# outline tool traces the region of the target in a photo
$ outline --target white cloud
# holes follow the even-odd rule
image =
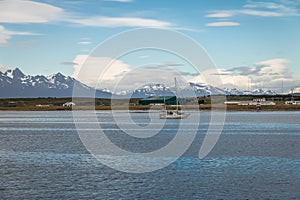
[[[11,36],[7,34],[3,34],[1,31],[1,25],[0,27],[0,46],[4,46],[8,41],[11,37]]]
[[[84,26],[101,27],[115,28],[116,27],[136,27],[159,28],[172,28],[176,30],[181,30],[197,32],[202,32],[202,30],[198,30],[190,28],[179,27],[174,24],[170,22],[156,19],[139,17],[111,17],[99,15],[93,16],[85,16],[75,13],[68,12],[63,9],[59,7],[44,3],[27,0],[0,0],[0,22],[7,23],[54,23],[61,22],[80,25]],[[126,2],[130,2],[133,0],[108,0],[111,1]],[[10,38],[7,35],[6,37],[2,36],[2,41],[6,41]]]
[[[185,27],[171,27],[172,29],[180,31],[188,31],[192,32],[201,33],[205,31],[201,29],[197,29]]]
[[[25,0],[0,0],[0,23],[44,23],[53,21],[61,19],[66,13],[60,8],[43,3],[36,2]],[[36,33],[16,31],[7,30],[2,26],[0,26],[0,46],[7,45],[8,41],[12,36],[17,35],[41,35]]]
[[[123,62],[122,60],[113,59],[108,57],[93,57],[86,55],[79,55],[71,62],[75,64],[73,65],[74,71],[72,76],[78,80],[90,86],[95,87],[100,89],[107,88],[112,91],[117,92],[128,90],[132,90],[140,88],[146,84],[153,83],[160,83],[168,85],[174,85],[174,77],[178,77],[178,80],[183,80],[184,75],[174,69],[182,64],[172,63],[157,64],[151,65],[146,65],[135,67]]]
[[[258,77],[257,79],[261,80],[263,78],[272,79],[279,79],[290,78],[292,77],[292,73],[286,65],[287,64],[290,62],[286,59],[276,58],[278,59],[273,59],[259,62],[258,61],[257,66],[262,66],[262,67],[256,74]],[[260,75],[262,78],[259,77]]]
[[[224,21],[226,22],[217,22],[207,23],[206,26],[215,27],[219,27],[234,26],[240,26],[240,23],[236,22],[228,22]]]
[[[87,45],[92,44],[91,39],[86,37],[87,38],[80,38],[80,41],[76,44],[83,45]]]
[[[43,23],[58,20],[60,20],[65,14],[64,10],[58,7],[53,6],[48,4],[30,1],[24,0],[4,0],[0,1],[0,22],[9,23]]]
[[[268,11],[249,9],[242,9],[240,10],[231,10],[215,11],[211,14],[206,15],[206,17],[213,18],[227,18],[232,17],[236,15],[248,15],[252,16],[269,17],[278,17],[288,15],[286,14],[288,13],[284,13],[275,11]],[[289,16],[290,14],[290,13],[288,14]]]
[[[177,83],[185,83],[184,79],[183,78],[180,73],[176,72],[175,70],[157,69],[149,69],[148,70],[146,66],[142,67],[138,68],[132,69],[126,73],[123,73],[119,78],[117,82],[113,81],[114,84],[115,82],[117,87],[113,89],[113,91],[118,92],[125,90],[129,90],[132,91],[136,89],[138,89],[144,86],[149,84],[158,83],[163,84],[169,86],[173,86],[174,84],[174,77],[178,78],[177,79]],[[105,87],[109,88],[109,84]]]
[[[233,16],[233,13],[231,12],[217,12],[210,14],[206,15],[206,17],[213,18],[228,18]]]
[[[120,17],[112,17],[96,16],[94,17],[75,19],[69,19],[68,21],[72,23],[75,23],[86,26],[103,27],[154,27],[161,28],[170,27],[174,25],[168,22],[151,19],[140,18]]]
[[[282,87],[282,83],[284,83],[284,90],[287,92],[292,88],[296,87],[300,85],[300,77],[293,77],[292,72],[287,65],[290,62],[286,59],[279,58],[275,59],[272,59],[259,62],[252,66],[242,67],[238,67],[230,69],[212,69],[204,71],[201,75],[191,79],[190,82],[206,83],[208,82],[213,83],[214,86],[222,88],[226,87],[231,88],[238,88],[242,89],[255,88],[259,88],[272,89],[276,91],[281,92]],[[214,81],[220,79],[223,81],[221,82]]]
[[[12,31],[5,29],[5,27],[0,25],[0,46],[2,46],[6,45],[8,41],[11,37],[13,35],[39,35],[39,34],[27,32]]]
[[[83,45],[88,45],[93,43],[89,41],[81,41],[79,42],[78,43],[78,44]]]
[[[284,16],[284,13],[272,11],[265,11],[257,10],[245,9],[243,10],[238,11],[235,13],[239,14],[250,15],[254,16],[267,17],[277,17]]]
[[[216,10],[211,12],[210,14],[206,15],[206,17],[213,18],[227,18],[232,17],[238,15],[246,15],[264,17],[272,17],[293,16],[300,16],[300,12],[299,11],[296,7],[292,5],[288,5],[280,4],[269,2],[251,2],[247,4],[243,6],[244,7],[240,9],[226,10]]]
[[[281,14],[282,16],[286,15],[291,16],[299,16],[299,11],[296,7],[292,6],[289,5],[289,6],[282,4],[275,3],[271,2],[252,2],[250,3],[245,5],[244,7],[247,8],[260,8],[265,9],[274,10]]]
[[[225,69],[208,69],[204,71],[199,75],[190,79],[189,81],[195,83],[203,83],[214,86],[222,88],[225,86],[223,85],[232,84],[233,84],[235,80],[231,78],[227,79],[231,74],[231,72],[229,72]]]
[[[94,57],[86,55],[79,55],[74,59],[73,63],[77,63],[73,67],[74,71],[72,76],[82,82],[90,86],[97,87],[97,83],[101,83],[100,88],[109,88],[109,86],[116,84],[119,80],[121,75],[130,71],[130,66],[122,61],[114,59],[107,57]]]
[[[251,2],[243,6],[246,8],[263,8],[274,9],[278,9],[284,7],[285,7],[285,6],[271,2]]]
[[[174,26],[169,22],[152,19],[133,17],[118,17],[96,16],[87,17],[79,16],[74,13],[67,13],[64,9],[44,3],[37,2],[26,0],[2,0],[0,3],[0,22],[9,23],[38,23],[61,22],[65,22],[83,25],[83,26],[106,27],[155,27],[164,28]],[[130,2],[130,0],[115,0],[121,2]]]
[[[87,55],[78,55],[73,62],[74,72],[72,76],[76,78],[80,81],[90,86],[100,88],[98,89],[107,88],[115,92],[119,92],[123,90],[132,90],[137,89],[146,84],[153,83],[160,83],[168,85],[173,85],[174,77],[177,77],[179,81],[183,83],[187,81],[197,83],[206,83],[217,87],[224,88],[224,87],[245,89],[252,88],[260,88],[276,90],[276,91],[281,92],[282,83],[284,83],[285,92],[300,85],[300,77],[293,77],[292,72],[287,65],[289,62],[287,59],[279,58],[267,60],[255,63],[253,66],[237,67],[230,69],[209,69],[202,72],[201,75],[194,77],[188,80],[183,80],[187,77],[184,73],[169,67],[162,64],[152,65],[147,65],[138,67],[134,67],[122,61],[106,57],[90,57]]]
[[[84,17],[74,13],[70,13],[59,7],[53,6],[49,4],[26,0],[0,0],[0,23],[15,23],[19,24],[26,23],[43,23],[64,22],[74,24],[78,24],[83,26],[104,27],[148,27],[165,28],[169,28],[175,26],[169,22],[152,19],[133,17],[114,17],[100,16]],[[5,33],[1,32],[0,35],[0,45],[5,45],[12,35],[34,35],[27,32],[11,32],[6,31]],[[78,43],[83,45],[90,43],[87,41],[83,41]],[[129,2],[129,0],[117,0],[123,2]]]

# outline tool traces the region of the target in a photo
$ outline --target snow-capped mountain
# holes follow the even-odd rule
[[[274,95],[278,95],[278,93],[276,91],[272,90],[257,89],[251,90],[242,90],[235,88],[232,89],[226,88],[224,89],[223,90],[225,95],[232,95],[236,96],[249,95],[254,95],[252,96],[258,95],[256,96],[261,95],[267,95],[271,96]]]
[[[0,98],[17,98],[26,97],[24,98],[33,97],[71,97],[72,95],[74,85],[76,85],[77,89],[82,95],[91,93],[95,91],[96,97],[109,98],[111,97],[111,93],[94,89],[83,84],[73,78],[69,76],[65,76],[60,73],[54,74],[46,77],[42,75],[38,75],[34,76],[26,75],[18,68],[13,69],[15,70],[8,70],[4,72],[5,73],[0,72]]]
[[[134,98],[143,98],[151,96],[173,96],[175,95],[173,91],[168,87],[162,84],[148,84],[150,85],[146,85],[139,89],[133,91],[132,96]]]
[[[138,89],[131,91],[133,90],[125,90],[118,92],[114,94],[115,97],[124,98],[144,98],[152,96],[174,96],[175,94],[169,87],[162,84],[157,84],[153,83],[155,84],[148,84],[143,86]]]
[[[278,93],[276,91],[272,90],[266,90],[260,89],[256,89],[252,91],[252,94],[255,95],[268,95],[272,96],[273,95],[277,95]]]
[[[76,85],[76,90],[80,97],[91,96],[89,95],[95,93],[95,97],[100,98],[145,98],[151,96],[171,96],[175,95],[175,88],[156,83],[145,85],[133,91],[127,90],[112,94],[112,93],[109,89],[97,90],[84,84],[69,76],[64,76],[63,74],[59,73],[48,76],[38,75],[35,76],[25,75],[18,67],[13,70],[8,70],[3,73],[0,70],[0,98],[37,97],[72,97],[74,85]],[[245,95],[276,95],[276,91],[270,90],[256,89],[251,91],[247,90],[241,90],[236,88],[230,89],[227,88],[223,89],[204,84],[189,83],[187,86],[178,85],[178,97],[188,97],[218,95],[222,94],[225,95],[234,95],[238,96]]]
[[[149,85],[145,85],[140,88],[133,91],[123,91],[117,94],[127,98],[129,97],[134,98],[144,98],[152,96],[174,96],[176,92],[176,89],[171,87],[166,86],[162,84],[147,84]],[[189,83],[189,85],[183,86],[178,86],[178,94],[176,94],[180,97],[192,97],[199,96],[197,97],[204,96],[215,95],[224,94],[224,91],[218,88],[212,86],[196,84],[194,83]]]
[[[201,96],[218,95],[223,95],[225,94],[223,90],[216,87],[214,87],[209,85],[203,84],[190,83],[192,82],[189,83],[191,89],[192,88],[195,92],[196,96]]]
[[[236,96],[249,95],[277,95],[276,91],[270,90],[256,89],[251,91],[247,90],[241,90],[236,88],[230,89],[227,88],[223,89],[204,84],[198,84],[190,82],[188,86],[178,86],[178,96],[181,97],[196,97],[194,96],[200,97],[214,95],[225,95],[227,96],[232,95]],[[145,98],[151,96],[171,96],[175,95],[175,88],[171,88],[162,84],[149,84],[145,85],[138,89],[133,91],[126,90],[118,93],[119,97],[134,98]]]

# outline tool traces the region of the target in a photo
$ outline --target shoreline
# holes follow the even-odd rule
[[[143,111],[147,112],[153,110],[165,110],[165,106],[161,105],[139,105],[139,99],[117,99],[113,100],[107,99],[100,99],[78,98],[74,99],[70,98],[15,98],[13,99],[0,99],[0,111],[61,111],[84,110],[120,110]],[[225,105],[222,98],[217,103],[211,104],[210,98],[204,98],[204,104],[198,105],[195,101],[191,101],[186,104],[182,106],[182,110],[203,111],[217,110],[230,112],[234,111],[238,112],[249,111],[300,111],[300,105],[285,105],[283,100],[273,100],[277,105],[262,105],[259,110],[255,105]],[[74,102],[76,105],[73,107],[64,107],[63,104],[67,102]],[[169,105],[167,108],[169,110],[175,110],[176,106]],[[234,97],[234,99],[244,100],[245,97]],[[231,101],[233,97],[228,97]],[[251,99],[251,96],[246,98]],[[270,97],[271,99],[275,97]]]
[[[92,110],[100,111],[121,110],[125,110],[142,112],[156,111],[158,112],[165,109],[161,106],[139,106],[141,105],[129,106],[119,105],[113,107],[113,109],[109,106],[75,106],[74,108],[68,107],[59,106],[39,107],[34,106],[22,107],[0,107],[0,111],[74,111],[79,110],[77,111]],[[217,111],[236,112],[243,112],[247,111],[252,112],[257,112],[280,111],[285,112],[292,111],[300,111],[300,105],[281,105],[267,106],[263,106],[258,111],[255,106],[251,106],[223,105],[214,105],[213,110]],[[199,106],[184,106],[181,110],[190,111],[211,111],[213,106],[209,105],[201,105]],[[166,108],[169,110],[176,109],[171,106]]]

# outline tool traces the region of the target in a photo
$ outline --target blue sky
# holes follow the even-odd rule
[[[59,71],[67,75],[76,75],[76,65],[97,46],[101,42],[111,36],[130,29],[148,27],[173,29],[189,36],[201,45],[208,53],[223,75],[225,86],[231,87],[236,86],[238,82],[248,82],[249,77],[257,83],[271,89],[276,88],[284,81],[286,89],[293,87],[300,86],[300,38],[300,0],[292,0],[262,1],[211,0],[207,1],[185,0],[162,1],[158,0],[102,0],[93,1],[73,0],[46,0],[42,1],[8,0],[1,0],[0,5],[0,69],[4,70],[8,68],[20,67],[26,74],[52,74]],[[169,60],[158,59],[154,62],[179,62],[175,59],[168,58]],[[119,61],[128,66],[135,63],[126,63],[126,59]],[[196,81],[196,77],[191,79]],[[242,87],[246,87],[246,83]]]

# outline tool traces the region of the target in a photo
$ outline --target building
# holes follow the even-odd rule
[[[258,99],[253,99],[253,102],[266,102],[266,99],[264,98],[256,98]]]
[[[71,102],[67,102],[62,105],[65,107],[71,107],[75,106],[75,103]]]
[[[300,105],[300,101],[287,101],[286,100],[285,105]]]
[[[254,106],[261,105],[275,105],[277,104],[272,101],[266,101],[266,99],[264,98],[260,99],[254,99],[251,101],[225,101],[224,103],[227,105],[237,105],[241,106],[256,105]]]
[[[139,104],[142,105],[165,105],[163,104],[170,105],[176,105],[176,96],[157,96],[155,97],[150,97],[143,99],[139,100]]]
[[[50,107],[54,105],[51,104],[37,104],[36,107]]]
[[[225,101],[224,103],[227,105],[238,105],[242,102],[240,101]]]

